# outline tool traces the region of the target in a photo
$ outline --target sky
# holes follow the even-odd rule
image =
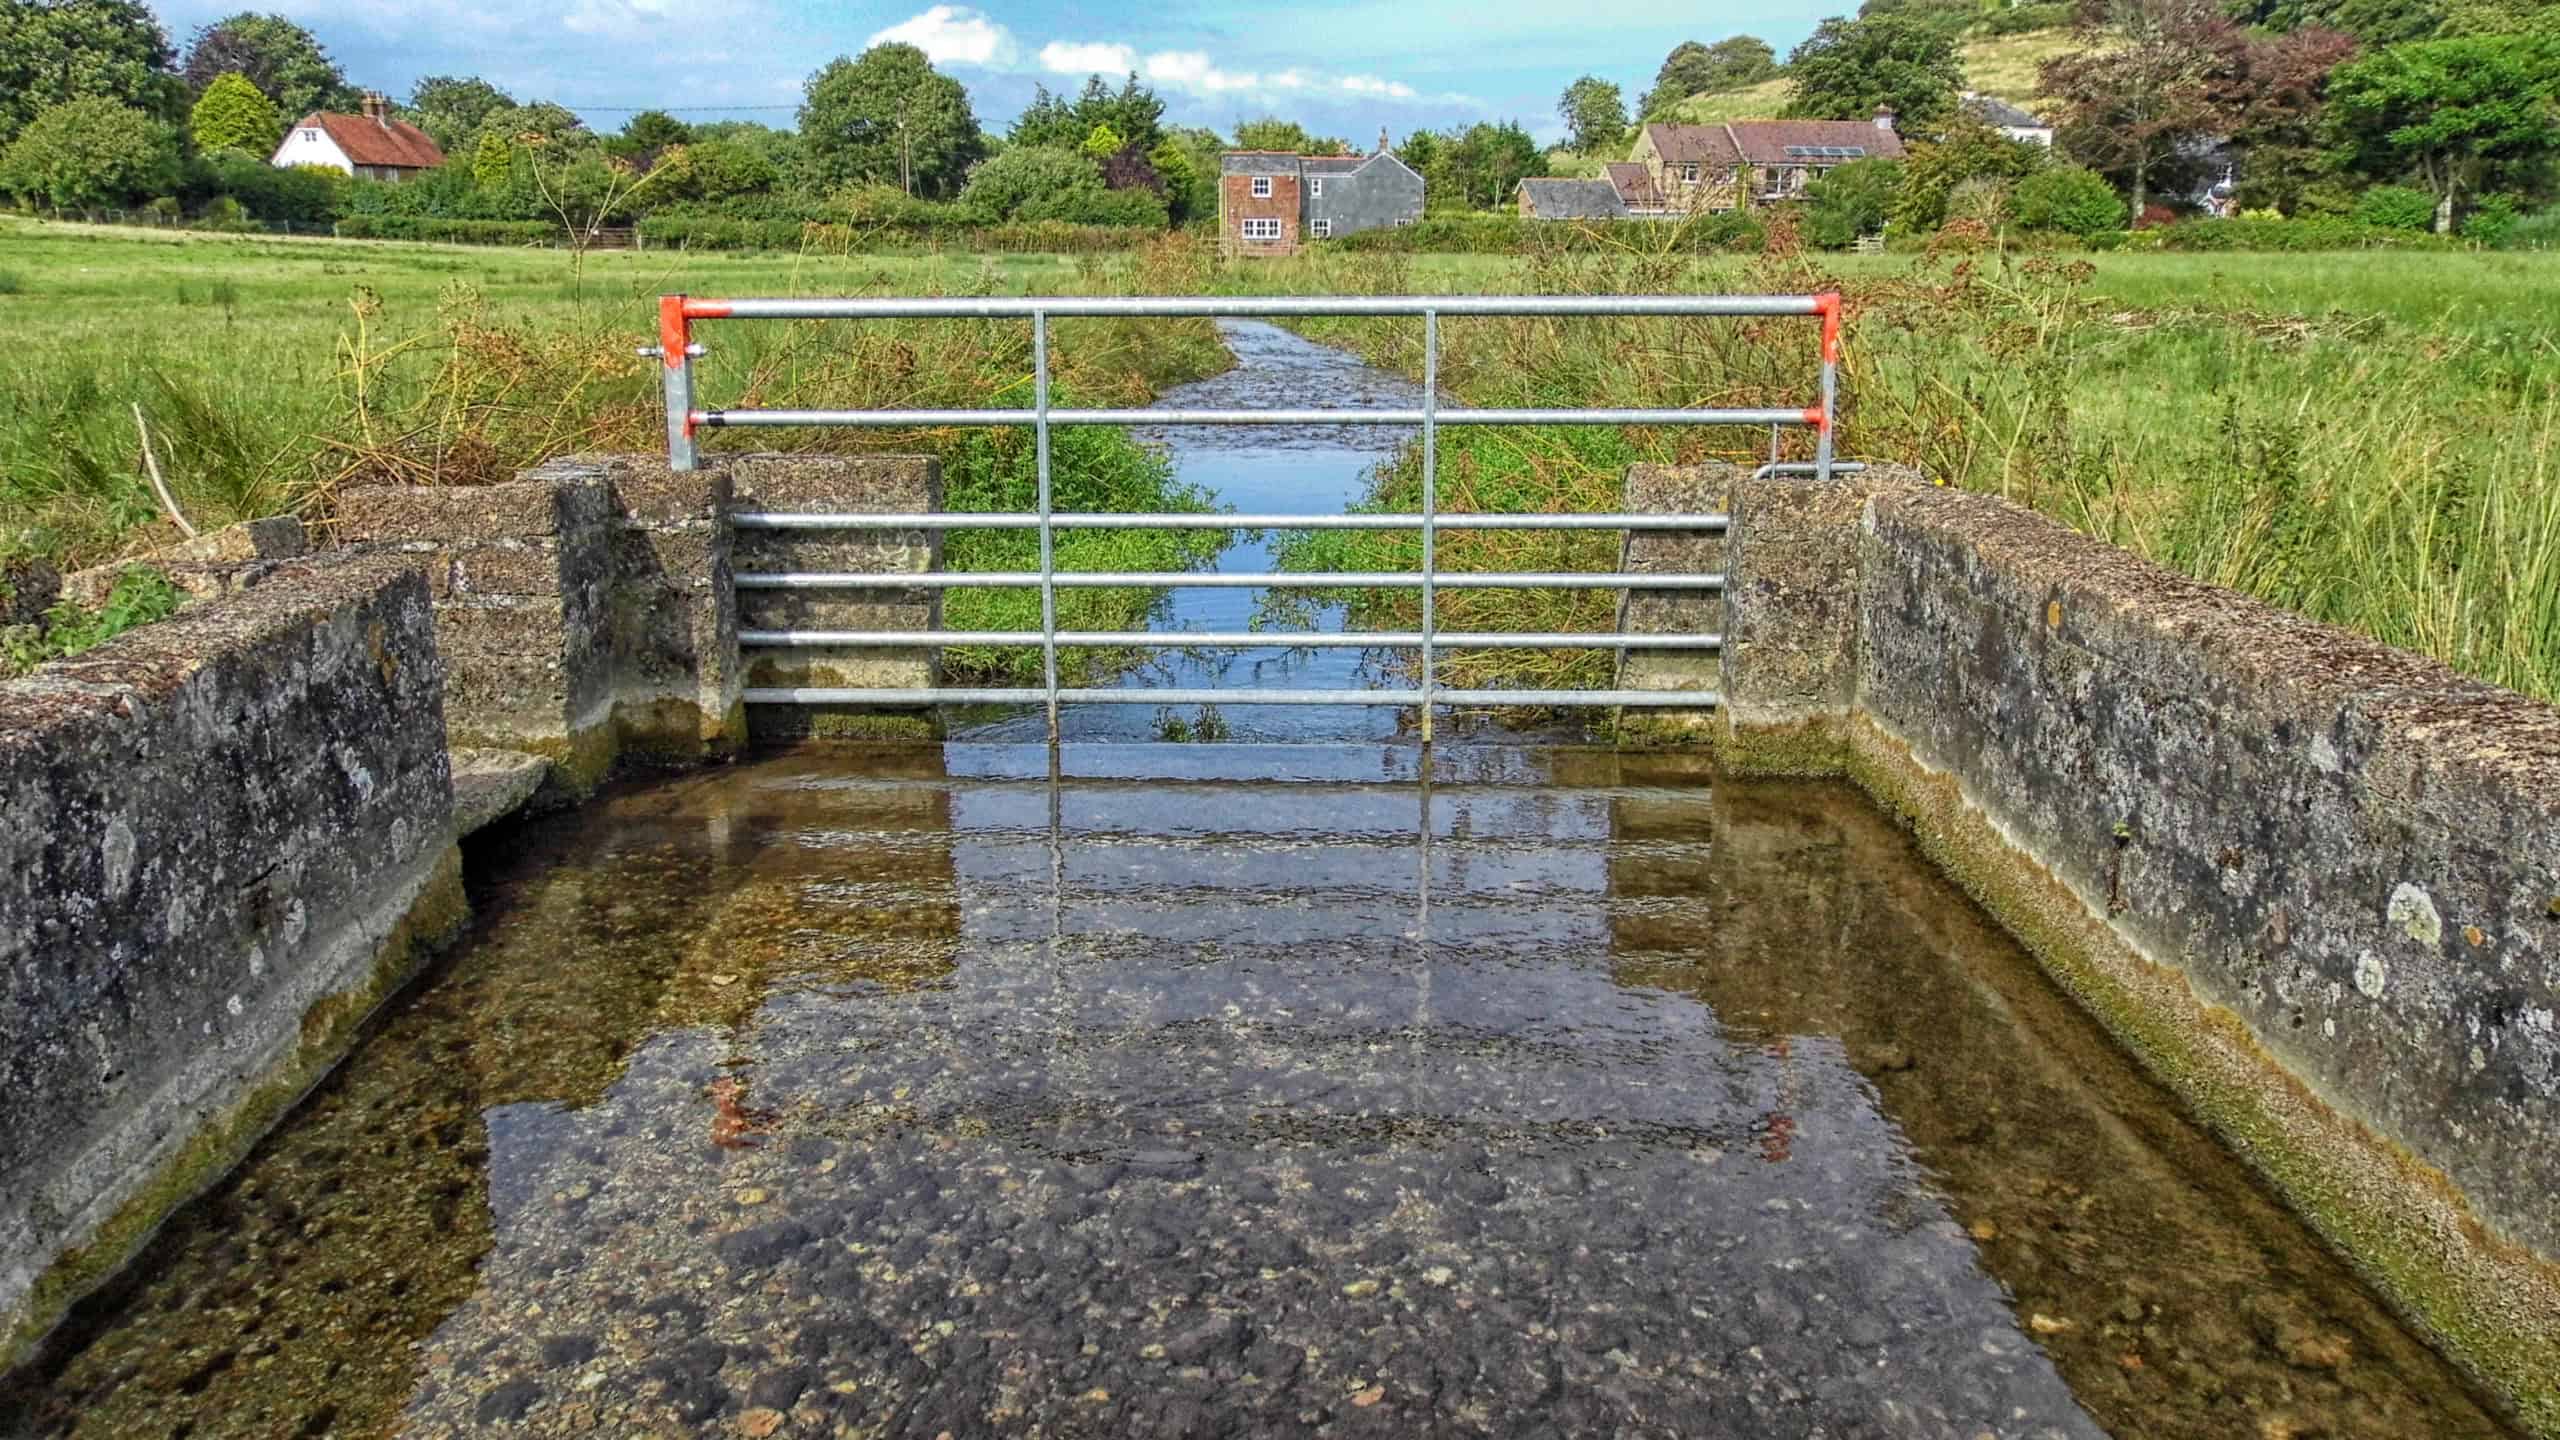
[[[1237,120],[1275,113],[1367,149],[1383,126],[1392,136],[1500,119],[1518,120],[1544,141],[1561,136],[1556,97],[1586,72],[1621,84],[1631,108],[1676,43],[1755,33],[1784,53],[1825,14],[1855,10],[1854,0],[1773,0],[1749,10],[1609,0],[1415,0],[1392,4],[1299,0],[1283,6],[1212,2],[1161,9],[1060,0],[972,4],[862,4],[815,0],[537,0],[160,0],[160,14],[180,48],[197,27],[250,5],[291,16],[318,35],[355,84],[401,97],[424,74],[480,75],[521,100],[556,99],[607,131],[636,109],[662,108],[687,119],[744,118],[789,127],[807,74],[831,59],[888,39],[913,42],[968,89],[982,125],[1001,132],[1041,85],[1071,92],[1096,70],[1117,79],[1133,68],[1166,100],[1168,121],[1230,131]]]

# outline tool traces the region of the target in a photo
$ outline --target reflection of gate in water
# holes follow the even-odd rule
[[[1044,682],[1038,687],[749,688],[749,705],[1045,704],[1054,741],[1060,705],[1095,703],[1353,705],[1417,706],[1426,742],[1434,705],[1659,706],[1695,709],[1717,703],[1712,691],[1456,689],[1436,683],[1436,651],[1493,648],[1718,651],[1722,636],[1703,632],[1451,632],[1435,626],[1435,596],[1441,589],[1723,590],[1722,573],[1441,572],[1435,545],[1439,530],[1726,531],[1726,514],[1440,514],[1436,495],[1437,433],[1441,426],[1645,425],[1799,427],[1815,431],[1816,458],[1800,467],[1827,480],[1835,469],[1840,297],[1830,294],[1786,296],[1059,297],[1002,299],[661,299],[660,329],[671,467],[694,469],[699,428],[1028,426],[1036,432],[1037,500],[1033,512],[986,514],[736,514],[740,530],[1037,530],[1038,571],[912,574],[748,573],[734,577],[739,589],[907,591],[964,587],[1038,588],[1042,602],[1038,631],[746,630],[739,637],[744,648],[1039,646]],[[1819,317],[1820,403],[1796,408],[1442,408],[1437,392],[1441,316]],[[1050,318],[1420,316],[1424,325],[1422,403],[1418,408],[1198,410],[1052,408],[1048,351]],[[1421,510],[1402,514],[1057,513],[1052,506],[1051,431],[1057,425],[1408,426],[1421,430]],[[704,410],[694,397],[692,322],[711,319],[1010,318],[1030,320],[1034,359],[1032,407],[1019,410]],[[1418,589],[1420,627],[1412,631],[1240,633],[1059,631],[1055,600],[1060,587]],[[1054,533],[1074,529],[1202,530],[1204,523],[1237,530],[1418,530],[1421,562],[1415,571],[1274,573],[1060,572],[1054,566]],[[1057,660],[1060,647],[1168,649],[1277,645],[1418,651],[1415,685],[1342,690],[1061,688]]]

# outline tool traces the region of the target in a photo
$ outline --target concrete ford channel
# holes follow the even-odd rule
[[[1653,742],[1702,747],[1737,792],[1749,776],[1844,777],[1859,787],[2159,1084],[2528,1434],[2560,1427],[2560,714],[2406,654],[2177,578],[2010,505],[1882,466],[1821,481],[1711,466],[1631,475],[1629,510],[1730,512],[1730,534],[1634,534],[1626,571],[1723,569],[1723,593],[1631,588],[1622,628],[1723,633],[1722,652],[1629,651],[1622,686],[1720,694],[1714,710],[1648,709]],[[931,736],[932,711],[863,705],[766,715],[739,703],[764,657],[740,651],[731,569],[751,544],[761,567],[930,574],[939,552],[927,533],[732,531],[731,512],[933,511],[940,477],[924,460],[721,455],[690,474],[634,456],[564,460],[494,488],[348,495],[337,550],[279,560],[161,623],[1,687],[0,1041],[14,1120],[0,1146],[0,1304],[15,1361],[43,1355],[48,1334],[292,1108],[465,921],[458,814],[575,805],[615,774],[682,770],[742,755],[760,738]],[[888,590],[841,602],[789,596],[790,622],[863,631],[933,628],[940,592]],[[931,686],[934,651],[792,656],[794,671],[865,689]],[[423,1398],[411,1428],[540,1418],[536,1389],[463,1388],[469,1403]],[[1135,1143],[1115,1164],[1182,1184],[1198,1153]],[[750,1133],[773,1118],[687,1078],[664,1081]],[[793,1424],[813,1402],[798,1392],[706,1423]],[[1176,1337],[1186,1354],[1249,1348],[1243,1327]],[[630,1063],[692,1077],[695,1059],[645,1048]],[[877,1181],[915,1194],[917,1157]]]

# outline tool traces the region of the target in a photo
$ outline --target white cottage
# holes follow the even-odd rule
[[[270,162],[276,167],[325,166],[358,178],[397,182],[442,165],[446,158],[436,143],[417,127],[390,117],[387,99],[377,92],[365,95],[361,116],[314,111],[288,130]]]

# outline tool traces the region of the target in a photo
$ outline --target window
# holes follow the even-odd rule
[[[1275,242],[1281,238],[1281,221],[1276,218],[1247,218],[1242,221],[1242,238],[1247,241]]]
[[[319,131],[315,128],[306,128],[301,131],[301,140],[306,143],[316,142],[319,138]]]
[[[1251,193],[1254,198],[1270,198],[1273,192],[1273,183],[1271,178],[1266,176],[1256,176],[1251,181]]]
[[[1332,232],[1332,221],[1328,218],[1320,218],[1312,221],[1310,225],[1310,235],[1314,238],[1329,238]]]
[[[1324,179],[1320,177],[1313,177],[1310,182],[1310,197],[1321,198],[1324,192]]]
[[[1680,180],[1685,184],[1697,184],[1699,177],[1699,168],[1695,163],[1685,164],[1681,167]]]

